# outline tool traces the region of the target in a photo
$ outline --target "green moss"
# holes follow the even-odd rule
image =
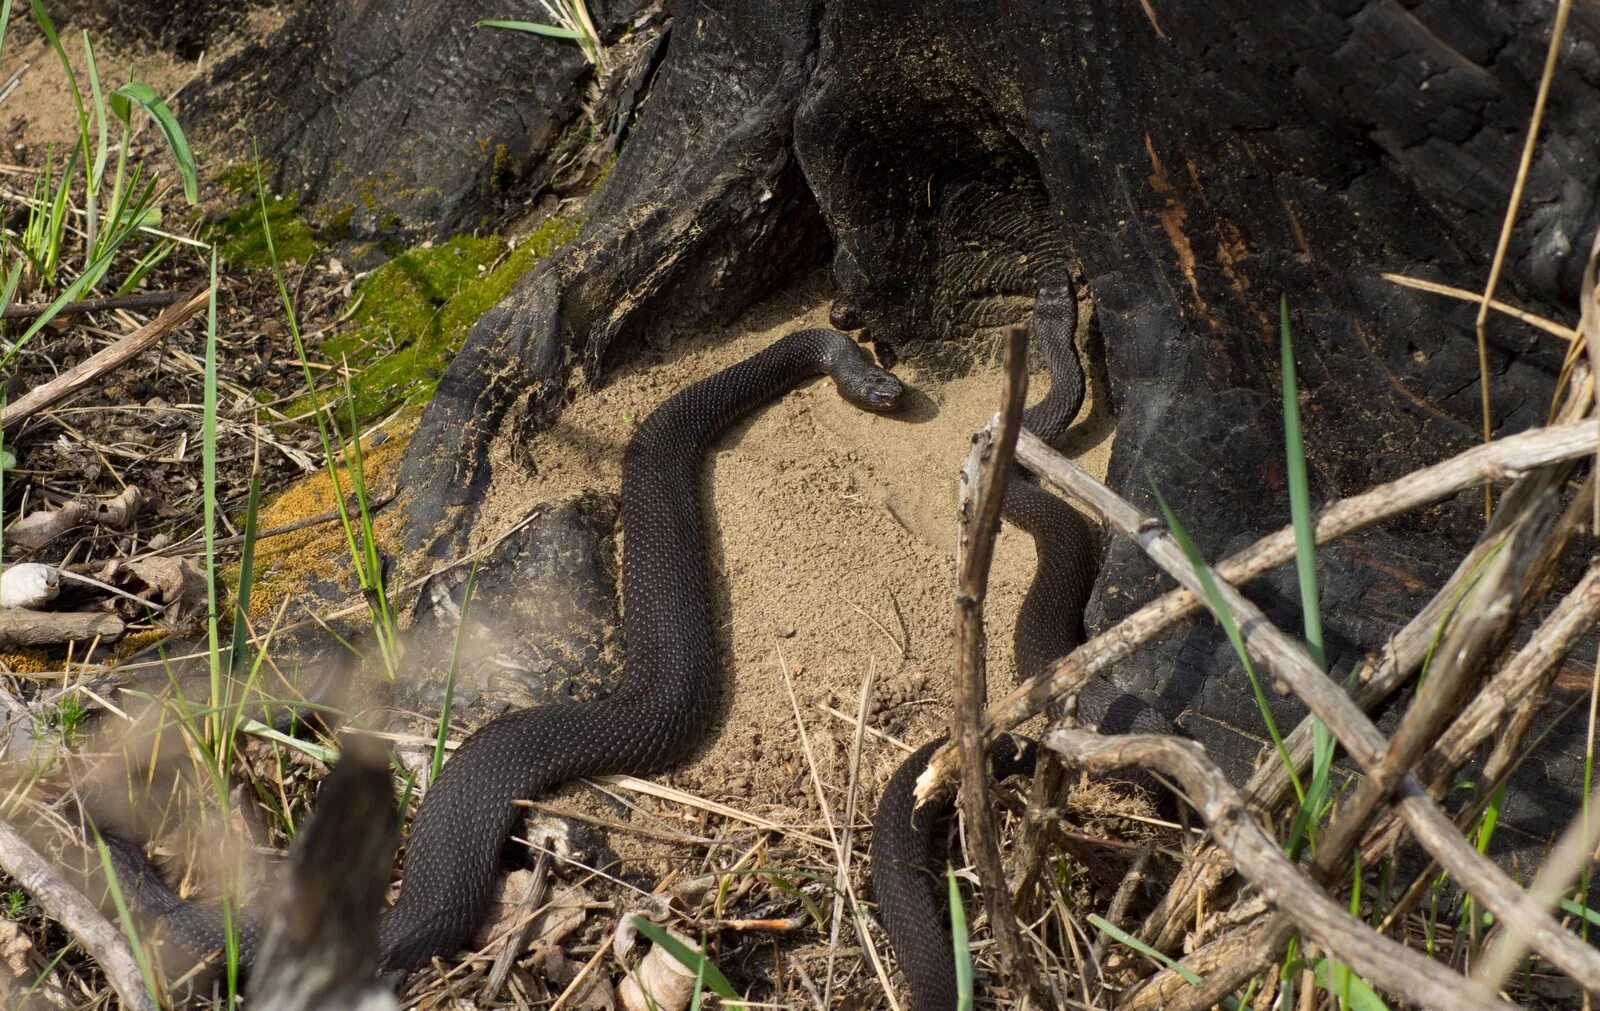
[[[518,278],[540,259],[577,234],[581,222],[574,217],[550,219],[507,254],[507,241],[500,237],[459,236],[444,243],[408,250],[372,272],[360,287],[360,302],[347,329],[318,345],[319,357],[330,362],[349,361],[353,374],[351,386],[357,418],[364,419],[400,404],[419,404],[431,397],[448,358],[461,344],[476,319],[508,294]],[[292,405],[291,414],[311,410],[310,400]]]
[[[256,166],[249,162],[238,162],[225,167],[217,172],[215,179],[219,187],[228,192],[241,196],[254,196],[256,181]]]
[[[597,192],[609,176],[615,167],[617,160],[617,156],[614,152],[605,160],[600,169],[590,190],[591,194]]]
[[[254,194],[254,178],[252,173],[250,200],[224,215],[212,226],[210,237],[219,244],[219,256],[229,263],[256,266],[271,266],[271,257],[261,223],[260,209]],[[305,263],[315,255],[318,245],[311,228],[300,214],[297,199],[269,196],[266,205],[267,215],[279,261]]]
[[[349,203],[336,204],[330,203],[317,208],[317,232],[324,240],[331,243],[341,242],[350,238],[353,233],[353,226],[355,207]]]

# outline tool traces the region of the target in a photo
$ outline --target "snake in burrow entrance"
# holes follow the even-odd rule
[[[604,699],[523,709],[491,721],[465,740],[423,798],[409,837],[400,894],[380,924],[380,963],[386,971],[406,973],[456,951],[482,919],[498,874],[501,850],[519,814],[514,803],[577,777],[622,773],[644,776],[678,763],[700,742],[715,711],[719,667],[707,585],[699,486],[705,449],[731,423],[811,376],[829,374],[843,398],[866,411],[892,411],[905,390],[899,379],[870,363],[854,340],[837,330],[810,329],[793,332],[757,354],[673,395],[646,418],[624,451],[621,497],[624,662],[621,683]],[[1012,481],[1005,516],[1036,537],[1040,565],[1023,606],[1016,632],[1019,671],[1026,676],[1076,645],[1081,611],[1093,578],[1088,527],[1072,508],[1025,481]],[[873,873],[881,910],[921,1011],[936,1008],[939,949],[949,961],[948,935],[939,943],[939,911],[931,899],[926,864],[932,815],[895,811],[907,773],[913,780],[929,750],[924,747],[890,782],[874,833]],[[182,899],[159,879],[136,843],[107,833],[112,863],[138,915],[196,961],[224,946],[224,919],[219,909]],[[1079,411],[1084,379],[1072,343],[1077,304],[1069,286],[1041,290],[1034,326],[1053,376],[1051,394],[1024,416],[1027,426],[1046,440],[1062,432]],[[237,916],[240,964],[252,963],[260,935],[255,917]]]

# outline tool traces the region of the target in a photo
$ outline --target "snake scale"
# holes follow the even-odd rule
[[[645,776],[679,762],[702,740],[715,709],[719,666],[708,592],[699,483],[707,444],[734,421],[811,376],[828,374],[845,400],[866,411],[891,411],[905,392],[899,379],[872,364],[851,337],[829,328],[793,332],[755,355],[673,395],[644,420],[624,453],[621,495],[623,616],[626,652],[620,684],[604,699],[529,708],[501,716],[467,737],[422,799],[408,840],[400,894],[380,924],[380,962],[384,971],[406,973],[459,949],[483,916],[499,871],[501,850],[519,814],[513,803],[577,777],[622,773]],[[936,742],[918,751],[891,780],[875,823],[872,874],[880,907],[920,1011],[954,1007],[954,979],[949,942],[926,868],[935,811],[911,811],[908,790]],[[1040,565],[1015,630],[1020,675],[1027,676],[1074,646],[1093,575],[1090,533],[1078,513],[1032,484],[1017,479],[1007,494],[1005,516],[1037,539]],[[222,948],[224,923],[218,909],[182,899],[160,880],[136,842],[107,834],[113,866],[140,919],[194,960]],[[1047,439],[1066,429],[1083,400],[1083,374],[1072,345],[1077,306],[1070,287],[1048,287],[1041,291],[1034,326],[1053,376],[1050,395],[1025,415],[1026,426]],[[260,940],[256,918],[238,917],[240,963],[250,966]],[[997,764],[997,773],[1029,762],[1024,753]]]

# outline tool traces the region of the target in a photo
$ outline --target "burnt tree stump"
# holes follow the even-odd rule
[[[1316,500],[1348,494],[1472,445],[1479,429],[1474,306],[1392,285],[1384,271],[1477,288],[1487,278],[1543,64],[1555,3],[1464,0],[1171,3],[923,0],[675,0],[662,42],[629,85],[643,100],[581,233],[482,318],[446,373],[407,452],[404,546],[412,560],[455,557],[466,542],[489,471],[488,443],[503,426],[540,427],[558,414],[576,368],[600,378],[653,331],[721,322],[830,256],[840,318],[861,325],[863,338],[936,364],[949,341],[1023,314],[1042,274],[1070,264],[1093,295],[1118,426],[1110,483],[1147,509],[1156,485],[1212,558],[1288,521],[1278,389],[1277,298],[1291,305]],[[537,17],[532,4],[396,0],[305,7],[261,50],[226,60],[193,99],[202,121],[259,135],[281,185],[317,201],[342,201],[377,183],[394,198],[355,224],[371,231],[447,234],[538,188],[550,149],[574,118],[584,66],[576,48],[470,29],[477,17]],[[1578,280],[1600,213],[1600,14],[1575,7],[1498,296],[1560,320],[1574,320]],[[1424,600],[1477,530],[1482,500],[1475,493],[1363,535],[1321,557],[1331,664],[1339,677]],[[1250,705],[1223,636],[1196,619],[1118,669],[1118,681],[1176,717],[1238,773],[1257,747],[1233,728]],[[1543,421],[1565,347],[1547,334],[1498,316],[1488,330],[1495,426],[1508,433]],[[1571,810],[1573,737],[1561,726],[1548,763],[1529,773],[1506,820],[1540,838]],[[1110,542],[1089,619],[1103,629],[1166,585],[1135,548]],[[1263,581],[1251,594],[1289,629],[1299,627],[1291,575]],[[608,39],[641,14],[635,0],[593,4]],[[516,168],[500,178],[482,156],[505,149]]]

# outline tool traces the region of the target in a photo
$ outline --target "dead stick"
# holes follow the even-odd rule
[[[987,582],[1027,391],[1027,332],[1019,326],[1007,331],[1005,352],[1006,384],[1001,410],[992,428],[976,435],[961,473],[958,530],[958,581],[956,604],[955,708],[951,733],[962,756],[960,801],[968,842],[1003,969],[1043,1006],[1050,1006],[1036,970],[1023,944],[1000,855],[990,796],[981,727],[982,714],[987,695],[983,611]]]
[[[1519,536],[1518,531],[1543,531],[1559,508],[1559,500],[1548,492],[1563,485],[1575,463],[1569,459],[1529,472],[1509,488],[1491,525],[1430,600],[1377,654],[1364,660],[1351,693],[1359,707],[1369,712],[1410,679],[1434,644],[1438,628],[1443,625],[1507,536]],[[1146,921],[1142,936],[1160,949],[1174,944],[1192,916],[1197,894],[1218,884],[1224,874],[1208,866],[1182,871],[1188,886],[1171,888]],[[1566,507],[1568,520],[1558,522],[1548,535],[1536,536],[1518,621],[1537,603],[1558,559],[1563,556],[1577,527],[1572,517],[1587,517],[1593,481]],[[1252,810],[1262,814],[1276,810],[1291,796],[1288,772],[1281,761],[1261,762],[1244,789]],[[1314,718],[1307,716],[1284,741],[1295,769],[1302,773],[1311,765]],[[1586,394],[1569,397],[1561,407],[1561,422],[1572,422],[1586,415],[1591,398]],[[1362,842],[1369,853],[1383,850],[1384,842],[1369,834]],[[1255,950],[1248,958],[1259,970],[1269,964],[1265,952]],[[1577,375],[1581,388],[1589,389],[1586,366]],[[1434,795],[1442,786],[1419,774]],[[1332,855],[1331,849],[1319,846],[1319,855]]]
[[[1170,1011],[1181,1006],[1196,1007],[1195,1002],[1186,1000],[1191,995],[1198,996],[1215,981],[1231,982],[1223,978],[1234,967],[1251,955],[1264,950],[1282,951],[1283,941],[1265,936],[1265,929],[1277,920],[1258,918],[1183,955],[1182,969],[1205,977],[1199,985],[1192,984],[1178,967],[1165,967],[1133,987],[1117,1005],[1117,1011]],[[1215,990],[1211,1002],[1198,1006],[1204,1011],[1208,1011],[1248,981],[1252,973]]]
[[[120,931],[102,916],[90,900],[74,887],[7,822],[0,820],[0,867],[39,903],[46,915],[57,922],[75,938],[100,967],[125,1007],[131,1011],[157,1011],[132,949]]]
[[[1411,773],[1397,783],[1399,810],[1418,842],[1473,896],[1497,915],[1507,929],[1519,932],[1533,949],[1588,988],[1600,991],[1600,953],[1562,928],[1495,865],[1466,840]],[[1321,719],[1360,768],[1369,773],[1381,766],[1389,742],[1346,693],[1319,668],[1302,645],[1283,633],[1229,583],[1216,581],[1223,605],[1232,612],[1250,654]],[[1018,442],[1018,459],[1060,490],[1094,508],[1180,583],[1199,592],[1199,578],[1180,547],[1161,525],[1025,431]]]
[[[125,623],[115,615],[102,612],[48,612],[17,608],[0,608],[0,646],[42,646],[74,641],[86,641],[98,638],[106,642],[113,641],[121,637],[125,629]]]
[[[185,294],[180,291],[170,291],[150,292],[69,302],[56,313],[57,317],[123,309],[142,309],[164,307],[179,301]],[[2,319],[31,319],[43,315],[50,310],[51,302],[8,306],[0,315]]]
[[[1315,530],[1318,545],[1395,515],[1450,496],[1482,481],[1506,478],[1548,464],[1589,455],[1594,448],[1594,423],[1578,422],[1536,429],[1480,446],[1356,496],[1327,505],[1318,514]],[[1197,611],[1200,600],[1185,587],[1166,593],[1083,645],[990,707],[985,723],[985,739],[990,741],[1082,687],[1095,674],[1124,659],[1171,624]],[[1218,564],[1215,571],[1224,581],[1243,585],[1294,558],[1293,527],[1284,527]],[[957,763],[954,746],[948,745],[933,755],[919,790],[919,799],[944,788],[954,775]],[[1309,750],[1309,726],[1300,732]]]
[[[1491,988],[1467,980],[1427,956],[1375,932],[1331,899],[1283,855],[1278,845],[1248,814],[1240,797],[1195,742],[1173,737],[1138,735],[1104,737],[1092,732],[1058,728],[1046,734],[1045,743],[1073,764],[1097,771],[1134,767],[1160,772],[1179,782],[1220,845],[1272,906],[1290,916],[1302,931],[1375,986],[1421,1006],[1484,1011],[1504,1011],[1511,1006],[1497,999]]]
[[[1424,683],[1402,717],[1382,762],[1357,784],[1352,794],[1341,804],[1318,850],[1314,869],[1319,882],[1325,885],[1340,876],[1371,822],[1402,776],[1413,769],[1417,761],[1451,718],[1489,660],[1496,655],[1512,629],[1519,602],[1520,583],[1514,565],[1515,544],[1508,543],[1497,553],[1478,588],[1473,610],[1461,609],[1449,628]]]
[[[61,375],[30,392],[6,407],[0,417],[0,428],[9,431],[39,411],[51,406],[133,359],[190,319],[207,305],[210,289],[197,289],[167,309],[149,323],[115,342]]]
[[[1181,990],[1163,1005],[1163,1011],[1206,1011],[1219,1005],[1228,997],[1264,971],[1278,959],[1296,928],[1294,921],[1280,912],[1263,921],[1254,943],[1247,946],[1230,961],[1220,966],[1198,984]]]
[[[1453,623],[1416,701],[1407,710],[1380,767],[1359,781],[1353,794],[1344,801],[1317,850],[1311,869],[1313,879],[1324,888],[1338,879],[1391,791],[1454,711],[1468,681],[1497,650],[1516,612],[1516,580],[1510,578],[1513,553],[1508,546],[1496,555],[1494,565],[1481,582],[1490,603]],[[1294,923],[1280,912],[1270,919],[1263,943],[1245,952],[1195,987],[1176,996],[1166,1011],[1202,1011],[1215,1005],[1268,967],[1296,928]]]
[[[1446,785],[1444,780],[1469,759],[1475,749],[1494,735],[1496,744],[1484,767],[1484,777],[1492,780],[1509,771],[1539,709],[1532,702],[1543,702],[1561,663],[1580,638],[1600,623],[1600,562],[1593,562],[1578,584],[1561,600],[1527,642],[1473,699],[1435,745],[1423,765],[1425,782]],[[1509,710],[1514,714],[1502,730],[1502,719]]]
[[[1573,818],[1538,871],[1529,892],[1530,899],[1546,910],[1553,909],[1592,860],[1600,830],[1600,824],[1593,815],[1594,806],[1600,803],[1600,790],[1596,790]],[[1529,947],[1528,941],[1505,923],[1496,928],[1494,939],[1473,972],[1474,980],[1497,988],[1515,968]]]

